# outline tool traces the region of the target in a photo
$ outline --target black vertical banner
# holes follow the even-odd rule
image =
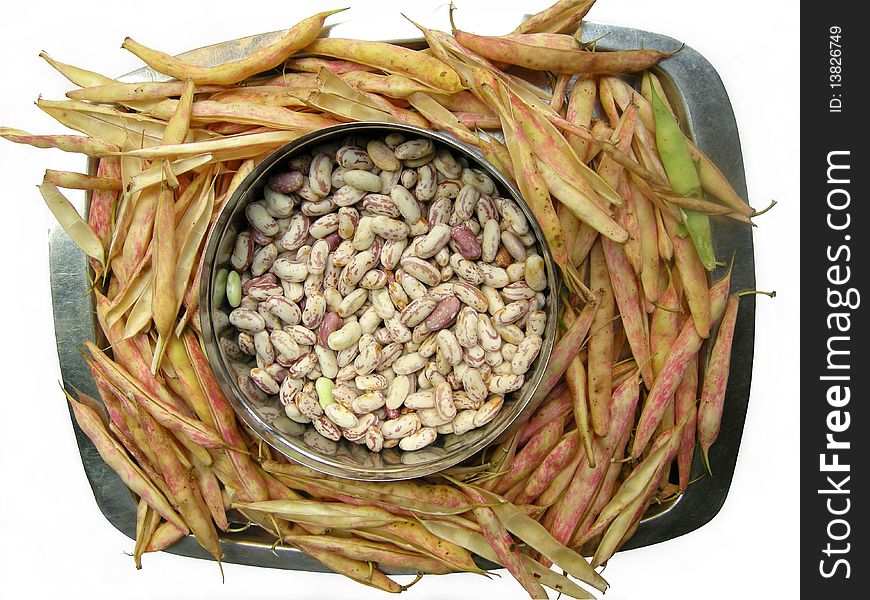
[[[870,264],[870,194],[864,56],[867,32],[865,20],[858,14],[862,3],[834,2],[814,7],[812,15],[803,22],[801,40],[801,114],[803,141],[801,149],[801,289],[802,293],[801,418],[801,587],[808,597],[840,599],[867,598],[867,566],[866,493],[870,473],[866,470],[868,451],[867,382],[868,364],[866,314],[870,296],[865,283]]]

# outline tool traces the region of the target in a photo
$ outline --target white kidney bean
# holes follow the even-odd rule
[[[349,348],[357,343],[362,335],[362,329],[359,323],[355,321],[349,321],[343,325],[340,329],[330,334],[328,338],[328,344],[329,348],[338,351],[344,350]]]
[[[352,292],[344,297],[340,304],[337,312],[340,317],[345,318],[357,312],[365,303],[368,298],[369,291],[363,288],[357,288]]]

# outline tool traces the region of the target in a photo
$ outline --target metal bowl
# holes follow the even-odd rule
[[[326,128],[297,139],[271,154],[247,176],[220,212],[205,251],[200,291],[200,320],[206,353],[218,382],[241,420],[271,446],[289,458],[318,471],[344,478],[360,480],[400,480],[430,475],[462,462],[489,445],[522,420],[521,415],[528,414],[554,345],[558,311],[557,276],[554,262],[539,225],[517,189],[475,149],[448,135],[406,125],[359,122]],[[538,249],[545,262],[548,282],[547,321],[543,346],[522,388],[508,395],[504,406],[496,418],[484,427],[472,430],[461,436],[440,436],[432,445],[415,452],[402,452],[395,448],[373,453],[364,446],[345,441],[334,442],[321,436],[310,426],[288,426],[287,418],[275,420],[285,413],[277,401],[260,402],[247,396],[237,382],[237,375],[244,367],[228,358],[220,341],[222,336],[232,336],[237,332],[228,323],[228,306],[225,298],[215,296],[216,282],[222,270],[231,270],[230,259],[237,233],[246,227],[244,209],[248,203],[262,198],[262,191],[270,175],[292,156],[309,153],[312,148],[353,136],[384,136],[392,131],[427,138],[450,149],[487,173],[500,189],[501,196],[514,199],[525,214],[538,241]]]

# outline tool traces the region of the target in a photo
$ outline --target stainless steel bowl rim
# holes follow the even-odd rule
[[[204,349],[217,381],[239,418],[253,431],[272,447],[289,458],[322,473],[353,480],[402,480],[432,475],[466,460],[520,425],[549,390],[537,390],[555,343],[559,298],[556,292],[559,279],[549,247],[538,222],[515,186],[473,147],[460,141],[452,135],[403,124],[376,122],[354,122],[322,129],[303,136],[276,150],[262,161],[243,181],[222,208],[206,247],[199,293],[199,312]],[[394,464],[375,467],[348,464],[315,452],[289,439],[267,422],[245,401],[220,352],[212,318],[215,260],[222,241],[246,194],[270,173],[277,164],[306,149],[329,141],[333,138],[376,131],[381,132],[401,132],[428,138],[450,147],[476,163],[474,167],[483,169],[521,207],[537,240],[547,270],[547,325],[541,349],[531,376],[522,387],[523,394],[504,406],[511,416],[498,423],[499,417],[485,428],[497,424],[471,444],[460,446],[461,452],[448,452],[438,459],[420,464]]]

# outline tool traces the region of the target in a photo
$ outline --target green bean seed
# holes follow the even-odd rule
[[[220,308],[224,298],[227,293],[227,288],[228,270],[223,268],[216,272],[213,296],[213,303],[216,308]]]
[[[319,377],[315,383],[315,387],[321,407],[325,409],[329,405],[335,402],[333,395],[334,382],[332,380],[325,377]]]
[[[238,272],[232,270],[227,277],[225,285],[227,299],[231,307],[235,308],[240,305],[242,296],[242,289],[241,278]]]

